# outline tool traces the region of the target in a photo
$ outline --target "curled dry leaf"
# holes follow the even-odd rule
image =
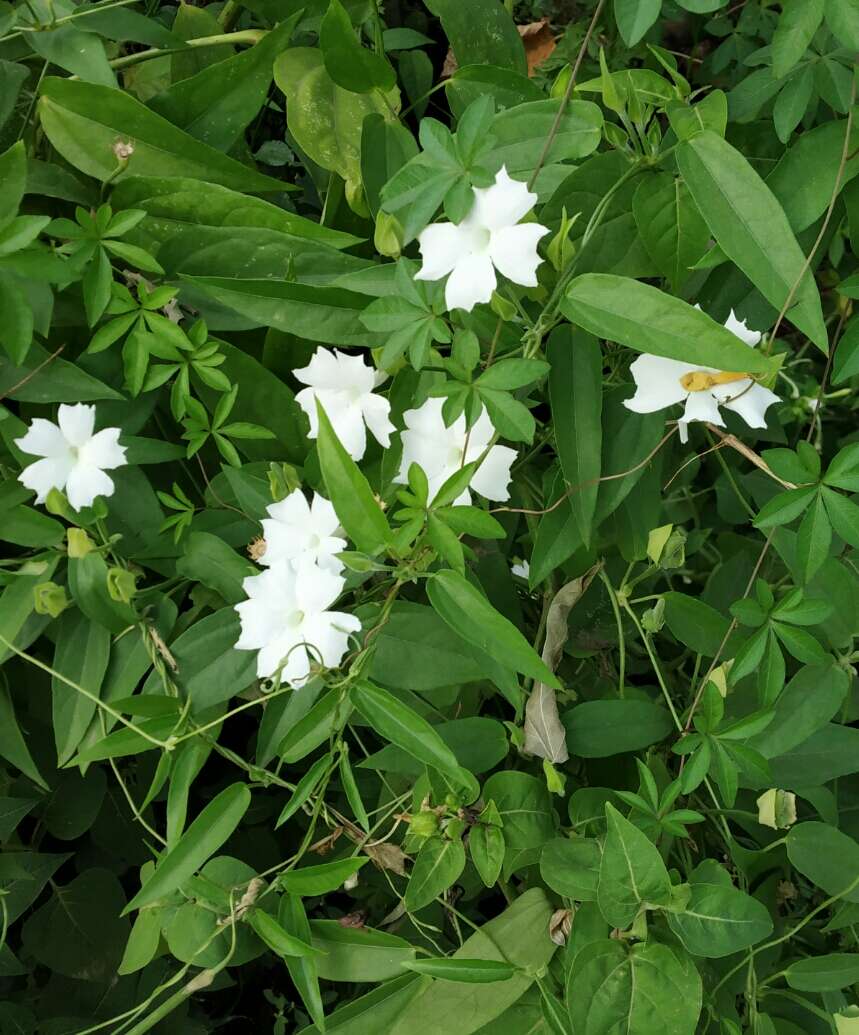
[[[524,747],[526,752],[554,763],[561,763],[569,758],[565,738],[565,731],[559,717],[555,690],[538,681],[533,688],[526,707],[524,730]],[[584,594],[598,569],[598,564],[581,576],[565,584],[552,600],[547,617],[546,638],[542,653],[542,659],[549,669],[554,671],[560,661],[568,635],[568,616],[571,609]]]
[[[390,870],[395,873],[402,876],[406,875],[405,863],[408,858],[399,846],[389,842],[365,845],[363,850],[379,868]]]
[[[574,914],[572,910],[564,908],[556,910],[552,915],[549,922],[549,934],[551,939],[556,945],[561,946],[565,945],[571,931]]]

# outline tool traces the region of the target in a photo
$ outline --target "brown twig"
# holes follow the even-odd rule
[[[770,477],[787,489],[797,489],[797,484],[785,480],[776,475],[762,457],[734,435],[723,431],[717,426],[707,422],[707,429],[721,439],[723,444],[732,448],[743,456]]]
[[[23,387],[39,373],[56,358],[57,358],[64,349],[66,345],[62,345],[24,377],[10,388],[0,393],[0,400],[13,395]]]

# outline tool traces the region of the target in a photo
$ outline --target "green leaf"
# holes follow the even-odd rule
[[[831,543],[831,527],[822,494],[818,494],[806,511],[797,533],[797,560],[802,580],[805,584],[813,577],[823,564],[828,556]]]
[[[108,570],[105,560],[99,552],[93,550],[80,558],[70,558],[68,565],[69,588],[72,596],[82,611],[89,619],[114,633],[118,633],[137,623],[137,616],[132,606],[112,599],[107,587]]]
[[[773,922],[767,909],[763,903],[731,885],[726,873],[727,883],[706,880],[710,866],[703,864],[690,875],[691,897],[683,912],[668,912],[668,924],[691,954],[708,958],[720,958],[742,950],[756,944],[769,936],[773,929]]]
[[[668,280],[672,291],[678,293],[681,286],[690,275],[690,271],[707,250],[710,234],[708,227],[691,197],[684,181],[667,173],[657,173],[642,179],[633,197],[633,212],[640,237],[648,253],[663,276]]]
[[[685,646],[708,657],[715,657],[729,629],[729,621],[711,606],[696,597],[674,591],[664,594],[665,608],[665,621],[672,634]]]
[[[483,595],[463,576],[451,570],[437,572],[427,583],[427,593],[432,607],[454,632],[468,643],[493,656],[504,666],[541,681],[552,687],[559,687],[559,682],[516,627],[496,610]]]
[[[134,909],[140,909],[166,897],[180,886],[198,870],[234,832],[250,805],[252,795],[245,784],[235,783],[221,791],[199,814],[173,848],[165,852],[158,861],[153,873],[123,911],[123,915]]]
[[[448,776],[455,784],[464,786],[473,799],[477,796],[478,787],[473,777],[459,765],[455,755],[430,724],[407,705],[389,692],[366,681],[360,681],[352,687],[350,693],[353,704],[374,730],[387,740],[405,750],[415,758]]]
[[[509,850],[534,852],[557,834],[557,823],[545,781],[526,773],[514,771],[500,771],[493,774],[486,782],[483,789],[483,799],[494,801],[502,821],[505,844]]]
[[[360,550],[369,554],[380,553],[390,541],[392,534],[384,513],[376,500],[367,480],[354,461],[341,444],[320,402],[316,400],[319,424],[318,439],[319,461],[328,496],[346,533]]]
[[[762,353],[750,349],[733,334],[702,311],[647,284],[624,277],[607,274],[585,274],[573,280],[560,307],[569,319],[597,336],[621,343],[638,351],[717,369],[767,374],[773,370],[773,363]]]
[[[11,764],[41,788],[48,790],[48,785],[38,770],[17,722],[10,692],[4,681],[0,681],[0,757]],[[9,602],[5,592],[0,598],[0,609]],[[0,619],[0,630],[6,636],[6,622]],[[32,600],[32,587],[28,587],[30,599]],[[0,647],[5,654],[5,648]]]
[[[357,37],[349,15],[339,0],[329,0],[329,6],[320,26],[319,41],[327,72],[335,83],[346,90],[361,94],[374,90],[389,91],[396,85],[396,75],[390,63],[382,56],[364,48]]]
[[[799,61],[803,57],[823,19],[825,5],[824,0],[784,0],[771,47],[773,75],[778,79],[783,78]]]
[[[575,837],[555,839],[544,845],[540,858],[540,871],[542,879],[555,892],[565,897],[581,902],[596,901],[602,851],[599,843],[595,838]]]
[[[506,844],[503,832],[498,827],[482,823],[471,828],[468,845],[470,857],[482,881],[487,888],[494,887],[501,873],[504,861]]]
[[[14,144],[0,156],[0,180],[4,185],[3,195],[0,201],[0,228],[7,226],[17,214],[25,191],[27,176],[27,160],[23,140]]]
[[[402,964],[415,958],[415,948],[403,938],[367,927],[359,930],[342,926],[335,920],[312,920],[310,924],[313,945],[324,953],[316,962],[320,978],[340,982],[370,982],[385,981],[402,973]]]
[[[272,79],[274,59],[287,47],[298,18],[294,13],[266,34],[253,46],[221,61],[208,65],[195,74],[175,82],[165,91],[150,99],[147,106],[194,138],[221,152],[229,152],[264,104]]]
[[[258,573],[256,568],[230,547],[218,536],[205,532],[192,532],[185,541],[185,553],[176,562],[177,573],[213,589],[229,604],[235,604],[245,599],[247,595],[242,587],[243,579]]]
[[[572,755],[587,758],[601,758],[641,749],[664,739],[672,729],[671,717],[665,708],[647,701],[625,699],[617,700],[583,701],[564,713],[562,720],[567,732],[567,746]]]
[[[527,73],[527,64],[523,45],[512,18],[499,0],[473,0],[466,6],[456,0],[427,0],[427,7],[441,19],[442,27],[449,41],[459,66],[480,65],[491,65],[523,73]],[[474,31],[479,26],[481,31]]]
[[[660,14],[662,4],[662,0],[614,0],[614,9],[615,19],[622,38],[629,48],[637,44],[656,21]]]
[[[293,981],[309,1014],[321,1032],[325,1031],[324,1009],[319,988],[317,958],[314,953],[300,956],[286,956],[285,961]],[[278,908],[278,922],[289,935],[305,944],[312,944],[312,931],[300,898],[291,894],[282,895]]]
[[[630,951],[622,943],[612,940],[599,940],[587,945],[575,956],[567,980],[567,1001],[574,1032],[578,1035],[613,1035],[620,1030],[626,1035],[652,1035],[656,1031],[680,1035],[694,1035],[702,1005],[701,979],[692,960],[685,952],[655,942],[634,946]]]
[[[859,954],[833,953],[820,956],[805,958],[790,964],[785,973],[786,981],[791,988],[801,991],[812,992],[832,992],[854,984],[859,978]]]
[[[0,303],[4,316],[3,322],[0,326],[0,343],[16,365],[21,365],[27,357],[33,337],[34,323],[32,310],[24,293],[13,283],[6,280],[0,280]]]
[[[787,317],[823,351],[827,352],[827,333],[823,321],[819,295],[813,278],[805,268],[805,257],[794,236],[781,205],[742,154],[712,131],[705,131],[678,145],[677,160],[682,176],[718,244],[776,309],[781,309],[791,295],[792,301]]]
[[[259,326],[272,327],[310,340],[332,344],[365,346],[376,343],[376,337],[361,327],[358,318],[366,303],[366,298],[339,288],[300,284],[290,281],[183,275],[180,279],[194,288],[200,290]]]
[[[859,902],[859,844],[846,834],[827,824],[819,822],[802,822],[790,828],[786,841],[787,854],[790,864],[827,894],[841,896],[850,902]]]
[[[338,86],[328,73],[322,51],[313,48],[297,47],[280,54],[274,65],[274,79],[287,98],[287,119],[289,130],[302,150],[320,166],[341,176],[351,188],[359,188],[361,181],[361,139],[363,119],[369,114],[377,113],[387,120],[394,120],[391,109],[399,110],[399,93],[395,87],[383,95],[376,93],[355,93]]]
[[[606,921],[614,927],[623,928],[629,927],[643,905],[657,906],[666,904],[670,900],[671,886],[670,878],[658,850],[644,833],[623,817],[610,802],[605,805],[607,832],[600,867],[597,894],[598,907]]]
[[[369,859],[365,858],[347,858],[317,865],[306,866],[284,872],[278,879],[279,885],[291,894],[309,897],[323,895],[337,890],[350,877],[357,873]]]
[[[256,657],[253,652],[235,650],[234,645],[240,634],[240,621],[232,606],[226,606],[199,619],[173,641],[170,648],[179,668],[175,678],[190,702],[192,711],[197,714],[214,705],[224,702],[248,687],[256,677]]]
[[[110,633],[104,626],[91,622],[83,612],[73,609],[62,613],[57,624],[57,636],[53,665],[57,672],[87,690],[95,697],[99,697],[101,686],[107,667],[110,650]],[[96,701],[73,688],[55,675],[52,679],[52,714],[58,766],[64,765],[72,756],[86,733],[97,707]]]
[[[186,176],[221,184],[238,190],[262,192],[284,190],[282,182],[258,173],[197,140],[147,108],[128,93],[101,85],[50,77],[43,82],[39,106],[41,125],[54,147],[75,168],[102,181],[112,178],[118,166],[113,147],[117,140],[133,140],[134,152],[117,179],[132,175]]]
[[[438,836],[432,836],[425,841],[415,860],[406,889],[404,901],[406,910],[413,912],[423,908],[431,903],[458,880],[465,866],[465,850],[461,840],[451,840]]]
[[[254,909],[248,915],[248,921],[253,929],[267,946],[278,955],[284,958],[291,957],[300,957],[305,958],[317,955],[321,951],[286,931],[277,920],[261,909]]]
[[[845,46],[854,50],[859,49],[859,6],[855,0],[826,0],[825,13],[826,22],[832,35]]]
[[[823,480],[826,485],[842,489],[849,492],[859,492],[859,443],[854,443],[841,448],[828,467]]]
[[[593,530],[601,470],[602,436],[602,354],[599,343],[592,335],[577,333],[562,327],[552,332],[547,349],[547,357],[550,363],[549,390],[558,453],[566,485],[571,491],[569,502],[582,544],[589,546]]]
[[[457,958],[422,958],[404,962],[403,966],[407,969],[441,980],[477,984],[489,983],[509,980],[516,972],[516,968],[504,961]]]

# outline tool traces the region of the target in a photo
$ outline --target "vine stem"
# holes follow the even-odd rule
[[[529,190],[533,189],[534,184],[547,158],[552,145],[559,131],[561,122],[574,90],[578,74],[591,38],[606,0],[599,0],[579,50],[557,112],[533,172],[527,184]]]
[[[113,70],[120,70],[160,57],[184,52],[189,48],[202,48],[227,44],[252,46],[260,41],[266,34],[266,30],[246,29],[237,31],[196,38],[187,40],[185,46],[172,48],[150,48],[146,50],[112,59],[108,63]],[[72,79],[79,78],[73,75]]]

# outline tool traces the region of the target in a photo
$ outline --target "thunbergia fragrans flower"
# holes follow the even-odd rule
[[[104,472],[127,464],[126,449],[118,443],[120,428],[106,428],[94,434],[95,405],[59,405],[58,424],[42,418],[35,418],[24,436],[14,441],[21,451],[42,458],[24,468],[18,477],[23,485],[37,493],[36,503],[44,503],[51,489],[64,490],[71,506],[77,510],[91,505],[98,496],[111,496],[114,491],[114,481]]]
[[[776,394],[756,382],[744,372],[727,372],[644,353],[630,367],[636,386],[636,393],[624,403],[629,409],[639,413],[654,412],[674,404],[685,402],[684,412],[679,424],[681,441],[688,441],[688,423],[695,421],[703,421],[724,427],[719,408],[724,407],[737,413],[752,428],[766,427],[765,412],[772,404],[781,401]],[[748,328],[744,321],[738,320],[732,310],[724,326],[753,349],[760,341],[761,334]]]
[[[258,560],[263,566],[273,566],[284,561],[290,562],[294,565],[304,560],[309,560],[338,575],[344,566],[335,555],[347,548],[346,540],[337,536],[339,522],[332,503],[315,492],[310,504],[301,490],[297,489],[281,500],[267,507],[268,518],[262,520],[265,550]]]
[[[466,429],[465,417],[461,415],[447,428],[442,415],[443,399],[430,397],[422,406],[403,413],[406,427],[401,436],[403,449],[402,462],[396,481],[405,485],[409,468],[413,462],[422,468],[428,479],[430,501],[435,496],[443,484],[464,465],[478,459],[488,447],[496,431],[485,409],[470,430]],[[489,500],[505,500],[509,498],[510,468],[517,455],[516,451],[506,446],[493,445],[471,479],[471,488]],[[454,503],[465,504],[470,502],[470,493],[466,489]]]
[[[343,590],[344,578],[305,559],[294,565],[283,559],[259,574],[243,579],[243,587],[249,598],[234,606],[241,623],[241,633],[235,649],[257,651],[257,674],[261,679],[273,676],[280,670],[280,680],[296,687],[305,681],[313,663],[332,668],[339,664],[347,649],[349,634],[360,630],[362,624],[355,616],[342,612],[328,610]]]
[[[390,405],[387,399],[372,392],[377,384],[377,374],[373,367],[365,363],[363,357],[349,355],[336,350],[328,350],[320,347],[314,354],[308,366],[293,371],[296,379],[309,386],[296,394],[296,400],[310,420],[310,439],[318,436],[318,418],[316,400],[320,402],[341,443],[353,459],[360,460],[366,451],[366,426],[384,448],[390,445],[390,433],[396,429],[389,419]]]
[[[524,286],[537,286],[536,269],[541,262],[536,245],[550,230],[536,222],[517,225],[536,203],[537,195],[529,191],[525,183],[512,180],[503,166],[489,188],[475,188],[472,208],[461,223],[436,223],[424,229],[418,238],[422,260],[421,270],[416,274],[416,279],[434,281],[449,275],[445,288],[447,309],[461,308],[470,312],[475,304],[489,302],[497,283],[496,270],[515,283]]]

